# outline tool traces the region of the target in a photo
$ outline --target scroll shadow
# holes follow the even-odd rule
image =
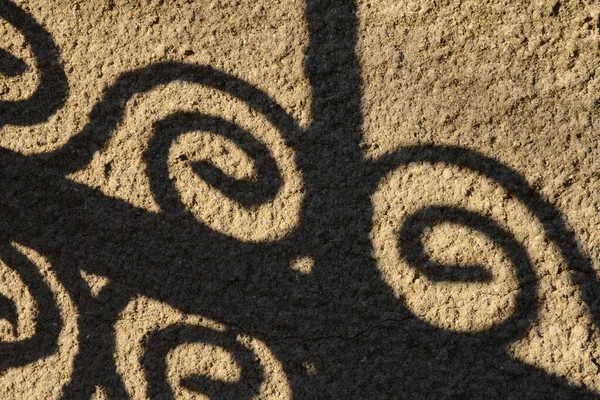
[[[589,259],[584,256],[572,230],[568,229],[565,220],[557,209],[550,204],[533,188],[526,181],[518,172],[489,157],[473,151],[451,146],[444,146],[425,145],[404,148],[397,152],[384,157],[375,163],[373,167],[380,176],[399,166],[414,163],[440,163],[448,165],[453,165],[476,172],[498,183],[508,194],[523,203],[542,225],[547,238],[557,246],[566,262],[567,268],[571,273],[571,280],[580,287],[583,293],[583,299],[589,308],[595,325],[600,328],[600,306],[596,303],[600,296],[600,281],[595,276],[594,270]]]
[[[514,341],[524,336],[529,328],[528,324],[522,324],[521,321],[535,321],[539,305],[537,301],[537,280],[533,267],[526,250],[514,237],[511,233],[501,227],[491,219],[470,211],[454,207],[444,206],[429,206],[421,209],[408,217],[403,224],[399,236],[399,247],[401,255],[411,265],[433,282],[460,282],[464,283],[475,282],[482,283],[491,281],[492,274],[484,267],[477,265],[454,265],[448,266],[429,261],[420,239],[423,231],[427,227],[431,227],[442,222],[447,222],[472,229],[483,233],[486,237],[499,246],[511,262],[511,266],[515,269],[518,286],[514,309],[510,316],[502,322],[489,328],[483,332],[472,334],[478,336],[484,336],[487,343],[497,343],[499,338],[507,343]]]
[[[493,276],[486,268],[479,265],[469,265],[465,266],[455,265],[445,265],[435,262],[431,262],[425,252],[422,240],[422,236],[425,229],[446,222],[457,224],[482,231],[492,240],[500,237],[504,238],[502,247],[506,254],[510,254],[511,246],[507,245],[509,240],[514,247],[516,243],[516,248],[520,248],[510,235],[504,231],[492,221],[470,212],[456,208],[431,206],[422,209],[408,217],[402,227],[399,237],[398,245],[402,256],[414,267],[429,279],[435,282],[441,281],[454,282],[490,282]],[[520,251],[516,260],[525,261],[529,264],[525,253]],[[520,261],[514,265],[522,265]]]
[[[10,101],[0,100],[0,128],[5,125],[30,126],[44,121],[63,106],[65,98],[68,92],[67,80],[59,59],[59,51],[49,33],[31,16],[8,0],[0,0],[0,17],[15,27],[25,38],[30,47],[36,61],[36,65],[39,75],[39,84],[35,91],[29,98],[16,101]],[[6,52],[2,51],[0,57],[7,63],[0,72],[12,77],[25,72],[27,66],[22,62]]]
[[[34,327],[34,334],[30,338],[15,342],[0,342],[0,371],[5,371],[11,367],[20,367],[51,355],[58,351],[58,339],[62,326],[62,319],[53,294],[44,280],[36,266],[9,244],[1,244],[0,249],[0,256],[5,264],[19,275],[35,302],[39,313],[43,318],[36,319]]]
[[[155,124],[153,136],[144,155],[152,189],[159,204],[164,209],[185,209],[179,206],[179,196],[174,187],[163,184],[170,181],[168,167],[168,151],[175,139],[188,132],[199,131],[210,132],[231,140],[248,155],[254,159],[257,178],[252,180],[239,180],[229,176],[207,161],[197,161],[191,164],[192,169],[199,177],[229,198],[245,207],[252,207],[272,200],[277,194],[283,183],[279,170],[267,147],[256,139],[248,132],[235,125],[220,118],[203,115],[199,113],[175,113]]]
[[[153,332],[145,341],[144,348],[144,354],[141,358],[141,364],[144,370],[148,384],[148,392],[151,398],[171,399],[175,398],[172,388],[167,380],[166,361],[168,353],[178,346],[193,343],[213,345],[228,351],[241,367],[241,375],[238,381],[234,383],[230,383],[213,380],[202,375],[196,374],[182,378],[180,384],[184,388],[208,396],[212,399],[250,399],[259,394],[259,387],[264,378],[262,369],[253,353],[236,341],[236,333],[228,332],[216,332],[208,329],[190,325],[172,325],[162,330]]]
[[[137,93],[145,93],[159,86],[174,82],[192,83],[227,93],[245,103],[256,112],[261,114],[280,132],[287,144],[298,137],[300,130],[296,122],[286,114],[284,110],[264,92],[245,82],[230,75],[206,65],[196,65],[173,62],[154,63],[147,67],[123,73],[105,92],[101,101],[95,105],[89,115],[89,123],[62,147],[53,152],[38,156],[38,160],[65,175],[81,169],[90,162],[95,152],[104,147],[110,137],[122,120],[125,108],[122,106]],[[180,115],[184,124],[190,124],[194,117]],[[218,121],[219,130],[226,129],[225,122]]]
[[[2,234],[23,243],[47,256],[83,314],[80,318],[80,348],[72,381],[63,394],[64,398],[89,398],[96,385],[108,385],[118,398],[127,396],[111,358],[115,350],[114,322],[129,300],[140,294],[162,301],[184,312],[202,314],[254,335],[267,343],[289,376],[294,398],[429,398],[433,396],[464,398],[599,398],[584,388],[574,388],[564,380],[510,359],[504,346],[522,337],[537,309],[534,290],[523,290],[521,320],[509,319],[511,328],[474,333],[449,332],[416,320],[379,277],[369,239],[373,211],[369,200],[380,179],[393,168],[415,162],[442,162],[469,168],[493,179],[518,198],[540,219],[550,240],[558,244],[571,270],[592,272],[558,211],[542,199],[518,174],[497,161],[466,149],[438,146],[419,146],[403,149],[374,163],[364,159],[360,150],[361,120],[360,70],[355,52],[357,40],[356,4],[347,0],[307,1],[306,12],[310,37],[304,67],[313,88],[312,123],[305,133],[267,93],[212,67],[165,62],[122,74],[89,114],[89,124],[62,148],[50,154],[28,157],[0,149],[0,183],[5,190],[0,206],[4,219]],[[265,160],[264,182],[229,182],[205,164],[194,169],[230,197],[250,206],[273,197],[281,179],[267,151],[245,139],[247,134],[222,121],[191,113],[179,113],[155,125],[157,133],[145,155],[153,193],[167,211],[154,215],[64,178],[88,163],[96,150],[102,148],[123,118],[123,104],[134,95],[174,81],[196,83],[231,94],[268,119],[297,153],[296,161],[306,181],[299,227],[281,242],[247,244],[219,234],[192,218],[181,205],[166,172],[166,151],[176,136],[201,127],[249,145],[249,153]],[[181,343],[210,343],[229,349],[246,370],[239,386],[216,385],[198,375],[182,380],[182,385],[199,392],[236,398],[253,395],[264,376],[250,356],[229,338],[216,337],[186,326],[176,326],[150,335],[142,362],[152,395],[174,397],[166,379],[165,359],[169,351]],[[51,37],[11,3],[0,2],[2,16],[26,34],[42,67],[40,88],[28,103],[0,103],[0,124],[36,124],[59,108],[67,90],[63,71],[50,74],[58,83],[50,82],[47,74],[60,66]],[[58,328],[41,325],[39,338],[20,348],[6,346],[2,367],[23,365],[54,351]],[[520,247],[506,234],[474,216],[455,209],[448,217],[492,235],[524,270],[529,271]],[[108,277],[112,283],[95,300],[77,278],[80,270]],[[290,270],[291,261],[307,254],[315,260],[312,274],[304,276]],[[599,283],[586,274],[590,281],[579,280],[598,326],[597,292],[587,290]],[[48,321],[56,321],[57,314],[51,294],[42,290],[33,296],[46,301]],[[21,270],[27,285],[37,285],[36,278],[25,263]],[[314,363],[317,374],[309,376],[301,367],[306,360]],[[242,193],[250,187],[257,195]]]
[[[424,228],[442,222],[448,222],[479,231],[501,247],[516,270],[519,283],[515,312],[500,323],[480,332],[453,332],[433,327],[427,328],[428,341],[413,342],[407,356],[416,363],[415,369],[423,368],[429,371],[429,377],[417,372],[410,375],[421,382],[435,382],[436,388],[430,392],[468,398],[486,393],[493,398],[509,397],[514,388],[509,382],[517,385],[520,398],[599,398],[598,394],[571,385],[564,380],[547,374],[542,370],[518,362],[508,354],[506,346],[523,338],[536,320],[539,309],[536,278],[526,250],[513,236],[490,219],[463,209],[441,206],[425,206],[407,218],[399,233],[397,245],[406,261],[433,281],[456,281],[461,282],[481,279],[477,269],[436,264],[427,259],[420,238]],[[513,197],[522,202],[544,227],[547,238],[559,248],[569,270],[573,271],[572,279],[589,295],[591,280],[584,284],[577,280],[577,272],[592,271],[591,266],[582,255],[572,232],[568,230],[559,212],[542,198],[525,180],[521,175],[499,162],[476,152],[456,147],[431,145],[406,147],[373,163],[369,174],[378,175],[377,182],[391,171],[406,165],[426,163],[457,166],[480,174],[497,183]],[[427,348],[443,349],[453,354],[454,359],[436,359],[434,367],[427,365],[417,349],[420,345],[424,354]],[[413,393],[423,393],[414,385],[408,385]],[[590,307],[595,324],[599,323],[593,307]]]

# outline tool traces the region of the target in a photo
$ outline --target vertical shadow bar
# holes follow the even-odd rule
[[[355,52],[357,37],[356,6],[352,0],[306,0],[306,18],[308,25],[310,39],[305,61],[304,68],[313,90],[312,103],[312,125],[309,133],[313,138],[330,145],[330,150],[341,151],[348,151],[347,146],[355,153],[357,153],[362,120],[360,98],[361,89],[360,68]]]

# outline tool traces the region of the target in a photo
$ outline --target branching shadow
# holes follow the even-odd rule
[[[536,286],[527,252],[510,233],[485,217],[456,208],[426,207],[410,218],[397,239],[406,259],[433,280],[484,281],[490,277],[477,265],[456,273],[453,266],[425,265],[422,246],[417,240],[423,227],[445,220],[483,232],[503,249],[515,266],[520,284],[516,312],[501,325],[483,332],[464,333],[442,330],[417,319],[380,279],[369,238],[373,215],[371,197],[381,178],[395,168],[413,163],[445,163],[472,170],[494,181],[524,204],[543,225],[548,239],[558,246],[570,270],[584,272],[572,278],[582,289],[596,326],[600,326],[600,285],[559,212],[547,202],[515,171],[488,157],[462,148],[435,146],[408,147],[374,162],[363,159],[359,144],[362,136],[360,68],[355,53],[357,30],[355,3],[348,0],[307,1],[305,14],[311,36],[304,67],[312,88],[312,123],[304,132],[271,97],[249,84],[211,67],[174,63],[161,63],[121,74],[90,113],[88,125],[57,152],[28,157],[5,149],[0,149],[2,242],[16,241],[46,256],[79,309],[79,349],[71,381],[64,389],[63,398],[90,398],[98,385],[113,399],[128,396],[114,364],[115,344],[114,323],[128,303],[138,295],[148,296],[186,313],[207,316],[263,340],[283,366],[295,398],[598,398],[596,394],[511,359],[505,346],[523,337],[538,312]],[[153,193],[163,212],[150,214],[64,177],[85,166],[105,143],[123,118],[123,104],[134,95],[174,81],[203,85],[235,96],[270,121],[296,153],[296,163],[303,175],[305,192],[297,228],[277,242],[245,243],[214,231],[196,220],[183,206],[167,172],[168,148],[178,136],[194,130],[209,131],[235,141],[258,163],[256,181],[236,181],[206,162],[192,165],[195,173],[228,197],[249,208],[274,198],[283,182],[271,152],[252,138],[252,134],[222,119],[194,113],[176,113],[154,124],[155,132],[144,155]],[[256,394],[265,374],[231,336],[222,336],[186,325],[175,325],[145,337],[145,352],[141,361],[152,397],[174,398],[166,378],[165,360],[169,351],[183,343],[207,343],[228,349],[245,369],[240,384],[231,386],[210,381],[200,375],[184,378],[179,384],[193,391],[226,398],[244,398]],[[0,102],[0,125],[32,125],[43,121],[62,106],[68,89],[52,37],[27,14],[6,0],[0,2],[0,15],[24,34],[37,60],[41,83],[31,98],[17,102]],[[3,246],[0,254],[22,277],[36,299],[43,317],[32,340],[13,345],[1,344],[1,369],[23,365],[55,352],[60,317],[51,296],[29,265],[13,249]],[[111,282],[94,298],[80,275],[80,271],[104,276]],[[300,256],[309,256],[315,261],[310,275],[300,274],[289,267]]]

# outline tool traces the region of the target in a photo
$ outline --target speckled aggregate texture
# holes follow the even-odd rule
[[[484,0],[129,1],[0,0],[0,399],[600,399],[600,4],[595,0],[526,1]]]

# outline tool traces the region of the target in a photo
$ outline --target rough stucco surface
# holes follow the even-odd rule
[[[0,1],[0,359],[0,397],[8,399],[95,398],[276,398],[600,398],[600,3],[593,0],[536,1],[479,0],[196,1]]]

